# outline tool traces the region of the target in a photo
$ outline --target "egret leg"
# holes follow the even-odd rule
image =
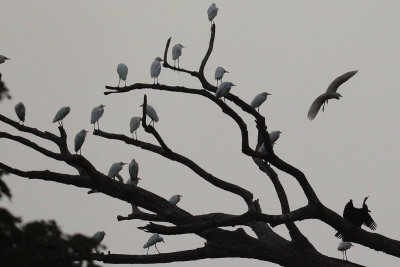
[[[342,251],[342,258],[344,261],[344,251]]]
[[[125,81],[125,88],[126,86],[126,79]]]
[[[137,136],[137,131],[135,131],[136,139],[137,140],[138,139]]]
[[[175,61],[177,60],[174,60],[174,68],[175,66]]]
[[[259,107],[257,107],[257,110],[259,114]]]
[[[348,261],[347,254],[345,250],[344,252],[346,260],[347,261]]]
[[[178,70],[180,68],[179,63],[179,58],[177,59],[178,65]]]
[[[119,79],[118,87],[120,87],[120,83],[121,79]]]
[[[157,247],[155,243],[155,247],[159,254],[160,254],[160,252]]]
[[[147,250],[147,256],[149,251],[149,246]]]
[[[97,121],[98,126],[98,130],[100,130],[99,125],[99,121]]]
[[[79,151],[80,155],[82,155],[81,152],[81,148]]]
[[[159,84],[158,77],[157,78],[157,84]]]

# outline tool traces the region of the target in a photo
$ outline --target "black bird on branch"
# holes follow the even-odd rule
[[[343,218],[350,222],[351,223],[355,226],[360,228],[363,224],[370,228],[371,230],[375,230],[377,229],[377,225],[369,213],[371,212],[366,204],[366,202],[368,198],[368,196],[364,198],[364,199],[362,208],[356,208],[354,207],[352,199],[347,203],[344,209],[343,216]],[[341,233],[337,232],[335,235],[336,237],[345,239],[342,235]]]

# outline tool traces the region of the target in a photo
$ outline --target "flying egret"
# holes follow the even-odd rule
[[[6,60],[10,60],[10,58],[8,58],[2,55],[0,55],[0,64],[4,63]]]
[[[183,195],[176,194],[178,195],[174,195],[169,199],[169,203],[170,202],[175,205],[179,202],[182,196]]]
[[[117,72],[119,76],[119,80],[118,87],[120,87],[120,82],[122,79],[125,83],[125,88],[126,86],[126,80],[128,72],[128,68],[127,65],[126,65],[122,63],[119,64],[118,64],[117,68]]]
[[[130,131],[132,134],[132,139],[134,136],[134,132],[136,136],[136,140],[137,138],[137,129],[140,127],[141,117],[137,117],[135,116],[131,118],[130,123]]]
[[[209,21],[212,23],[214,23],[214,21],[213,21],[217,14],[219,9],[217,8],[215,3],[212,3],[208,9],[207,12]]]
[[[217,87],[218,85],[218,84],[219,79],[222,83],[222,79],[225,73],[230,73],[222,67],[217,67],[215,71],[215,79],[217,82]]]
[[[307,115],[310,120],[313,120],[316,116],[322,105],[322,111],[324,111],[324,107],[326,103],[327,104],[330,99],[335,99],[339,100],[342,95],[338,93],[337,92],[339,86],[346,82],[348,80],[355,75],[358,71],[359,70],[354,70],[356,71],[351,71],[344,74],[336,78],[328,87],[325,93],[321,94],[320,96],[315,99],[310,108]]]
[[[146,113],[151,119],[150,123],[149,124],[152,122],[153,122],[153,128],[154,126],[154,122],[158,122],[159,120],[159,118],[155,110],[151,105],[147,104],[146,107]],[[141,107],[144,105],[140,105]]]
[[[133,158],[129,164],[128,168],[130,177],[133,182],[135,182],[135,180],[140,179],[136,176],[138,176],[139,169],[139,165],[134,158]],[[137,181],[136,184],[137,186]]]
[[[86,134],[89,132],[84,129],[83,129],[77,133],[75,137],[74,142],[75,152],[78,153],[78,150],[81,155],[81,148],[85,140],[86,136]]]
[[[59,109],[55,116],[53,120],[53,123],[58,122],[61,127],[63,127],[63,119],[69,114],[71,109],[69,108],[71,107],[67,106],[65,107],[61,107],[63,108]]]
[[[216,92],[216,96],[217,98],[224,97],[228,94],[231,89],[232,86],[237,86],[231,82],[222,82],[218,88]]]
[[[128,163],[120,162],[115,162],[117,163],[113,163],[110,168],[107,176],[111,178],[115,179],[115,177],[119,179],[119,182],[123,183],[123,179],[122,178],[119,174],[123,167],[123,165],[125,165]]]
[[[280,135],[283,132],[279,131],[273,131],[269,134],[271,143],[273,146],[278,139],[279,139]]]
[[[174,61],[174,68],[175,66],[175,61],[177,60],[178,65],[178,69],[180,68],[179,65],[179,57],[181,56],[182,52],[182,48],[183,48],[185,47],[181,44],[177,44],[173,46],[172,53],[172,57]]]
[[[15,111],[20,121],[18,122],[22,122],[23,125],[25,120],[26,109],[23,103],[21,102],[19,102],[19,103],[15,105]]]
[[[341,241],[338,246],[338,250],[342,252],[343,256],[343,260],[344,260],[348,261],[346,251],[352,247],[353,246],[351,242],[343,241]]]
[[[158,236],[160,235],[156,233],[152,235],[144,245],[143,248],[147,248],[147,254],[148,256],[149,248],[154,245],[158,252],[159,253],[160,253],[156,245],[159,242],[163,242],[165,243],[162,237]]]
[[[272,95],[266,92],[263,92],[255,96],[250,105],[253,108],[257,108],[258,113],[259,111],[259,107],[264,103],[267,98],[268,95]]]
[[[362,225],[366,225],[368,227],[372,230],[376,230],[377,229],[377,225],[369,213],[371,212],[366,204],[366,202],[368,198],[368,196],[364,198],[364,199],[362,208],[356,208],[354,207],[352,199],[346,204],[343,213],[343,218],[348,221],[355,226],[361,228]],[[337,232],[335,235],[336,237],[341,238],[343,237],[341,233]]]
[[[97,246],[101,243],[104,238],[105,234],[106,235],[104,231],[99,231],[97,232],[93,235],[92,239],[96,244],[96,248],[95,248],[97,253],[99,253],[98,249],[97,251]]]
[[[99,120],[102,116],[104,112],[104,109],[105,105],[100,105],[92,109],[91,116],[91,121],[90,119],[91,124],[94,124],[94,131],[95,129],[95,125],[97,121],[98,128],[99,130]]]
[[[154,80],[154,84],[155,84],[157,79],[157,85],[158,83],[158,77],[161,71],[161,61],[163,61],[160,57],[156,57],[154,61],[152,63],[150,69],[151,78],[155,79]]]

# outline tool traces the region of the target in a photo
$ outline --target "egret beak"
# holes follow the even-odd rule
[[[137,177],[138,180],[144,180],[141,178]]]
[[[226,70],[224,70],[224,73],[230,73]]]
[[[234,84],[232,84],[232,86],[237,86]]]
[[[128,163],[123,162],[122,165],[126,165]]]
[[[12,60],[9,58],[5,57],[5,60]]]
[[[266,93],[268,95],[272,95],[270,93]]]
[[[166,241],[162,240],[163,243],[166,243],[164,242]]]
[[[143,107],[143,104],[139,106],[139,107]]]
[[[182,45],[181,46],[182,48],[186,48]]]

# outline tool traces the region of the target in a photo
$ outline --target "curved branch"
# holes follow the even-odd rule
[[[168,59],[167,55],[170,43],[172,37],[170,37],[167,41],[164,53],[163,62],[164,60],[163,67],[171,69],[177,71],[187,73],[193,76],[198,77],[198,73],[195,71],[191,71],[181,68],[179,68],[172,66],[168,63]]]
[[[0,114],[0,121],[2,121],[7,124],[17,129],[22,132],[25,132],[33,134],[44,139],[46,139],[52,141],[57,144],[60,140],[60,137],[48,132],[43,132],[35,128],[33,128],[20,124],[19,123],[8,118]]]
[[[215,36],[215,28],[216,30],[215,24],[212,24],[211,29],[211,34],[209,44],[209,46],[205,55],[201,63],[199,70],[200,75],[203,77],[204,77],[204,72],[205,66],[210,56],[213,49],[214,42]]]
[[[129,220],[140,219],[138,220],[154,221],[165,222],[166,220],[160,216],[156,214],[147,213],[140,211],[141,212],[136,212],[127,216],[120,216],[122,215],[117,216],[117,220],[120,221]]]
[[[109,139],[119,140],[124,142],[141,148],[155,153],[160,155],[171,160],[176,161],[188,167],[189,168],[205,180],[217,187],[226,191],[233,193],[242,197],[248,205],[251,205],[253,196],[252,193],[234,184],[229,183],[222,180],[218,178],[207,172],[194,162],[188,158],[175,152],[167,153],[160,147],[155,145],[144,142],[130,138],[124,135],[110,133],[104,132],[100,130],[96,130],[93,134]]]
[[[25,138],[19,136],[15,136],[5,132],[0,132],[0,138],[4,138],[12,140],[22,144],[35,150],[39,152],[48,157],[61,161],[65,159],[65,157],[57,153],[55,153],[42,147],[31,141]]]

